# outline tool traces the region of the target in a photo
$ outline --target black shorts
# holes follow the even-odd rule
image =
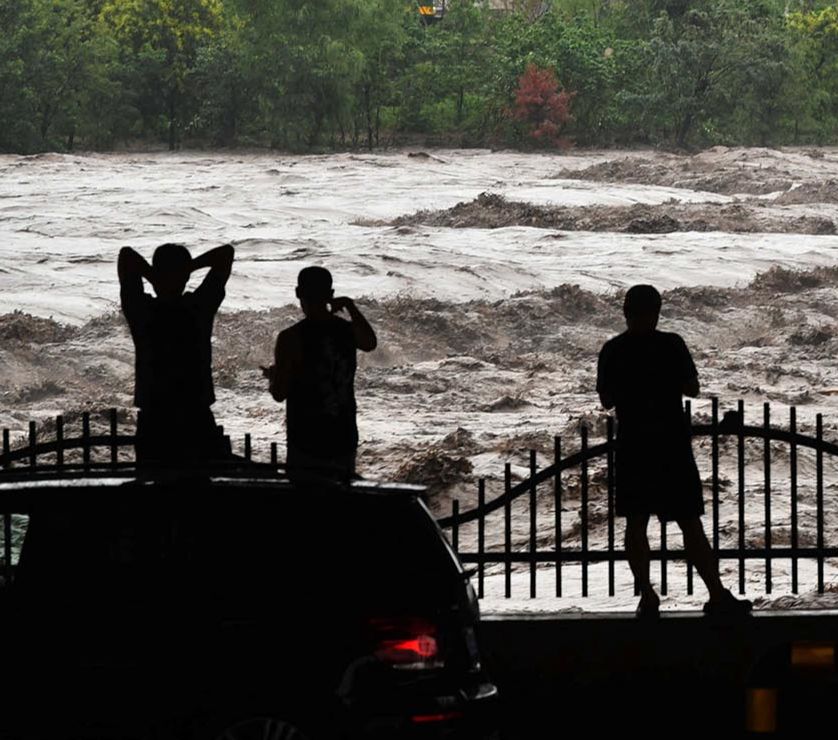
[[[615,483],[615,508],[617,516],[648,515],[657,515],[660,520],[667,521],[700,517],[704,512],[702,484],[695,461],[689,437],[665,441],[658,439],[652,445],[645,440],[618,440],[616,456]]]

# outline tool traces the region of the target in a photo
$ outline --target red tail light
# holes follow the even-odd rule
[[[444,663],[441,654],[436,625],[425,619],[413,617],[392,617],[370,619],[373,636],[374,646],[373,653],[377,659],[398,669],[405,670],[426,670],[443,667]]]

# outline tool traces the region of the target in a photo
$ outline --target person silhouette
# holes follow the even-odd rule
[[[355,463],[358,441],[354,379],[356,368],[356,350],[370,352],[377,347],[377,338],[370,324],[349,297],[334,297],[331,272],[321,267],[306,267],[299,272],[296,291],[305,318],[277,334],[273,366],[260,368],[270,383],[270,392],[277,402],[286,402],[287,453],[286,464],[289,476],[300,478],[309,475],[330,477],[347,480],[355,476]],[[335,315],[344,310],[348,313],[349,322]]]
[[[650,582],[650,550],[647,533],[650,516],[655,513],[661,521],[676,521],[682,532],[685,551],[708,589],[709,598],[703,609],[710,614],[747,613],[753,607],[750,601],[737,599],[722,585],[717,561],[705,534],[700,518],[704,512],[702,485],[692,451],[691,434],[682,403],[682,395],[696,397],[699,393],[698,372],[684,340],[677,334],[657,331],[662,300],[658,291],[651,285],[635,285],[627,291],[623,305],[627,330],[606,342],[600,351],[597,370],[597,389],[601,403],[607,409],[616,408],[618,424],[616,459],[616,515],[626,517],[625,547],[629,563],[641,595],[636,613],[639,618],[658,616],[660,600]]]
[[[221,431],[210,408],[215,401],[212,371],[211,337],[215,315],[225,296],[225,286],[231,273],[235,250],[230,244],[217,247],[194,259],[183,245],[168,243],[155,248],[151,265],[130,246],[120,249],[118,261],[121,305],[135,345],[135,404],[138,408],[135,450],[138,463],[170,464],[195,462],[225,457],[227,451]],[[210,269],[195,291],[185,291],[190,274],[204,268]],[[152,285],[155,296],[145,293],[143,279]]]

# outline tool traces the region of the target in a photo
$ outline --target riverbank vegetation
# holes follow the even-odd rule
[[[0,0],[0,151],[15,152],[155,146],[263,146],[299,151],[379,147],[403,143],[463,146],[657,146],[689,148],[713,145],[827,144],[838,140],[838,4],[801,0],[447,0],[444,18],[424,24],[415,0]]]

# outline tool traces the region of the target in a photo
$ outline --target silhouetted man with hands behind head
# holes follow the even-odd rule
[[[599,355],[597,387],[601,402],[606,409],[616,408],[618,423],[616,466],[616,514],[627,518],[625,544],[630,566],[640,588],[641,599],[636,611],[639,617],[658,616],[659,599],[650,581],[650,550],[647,531],[650,516],[655,513],[661,521],[676,521],[683,534],[685,551],[707,587],[710,596],[704,611],[716,614],[744,614],[751,610],[751,601],[736,599],[721,583],[717,561],[706,537],[700,518],[704,511],[702,485],[692,452],[690,428],[682,405],[682,395],[696,397],[700,392],[697,371],[687,346],[678,334],[657,331],[662,296],[651,285],[636,285],[627,292],[623,309],[628,330],[605,343]]]
[[[136,452],[138,462],[168,464],[216,459],[226,456],[225,444],[210,407],[215,401],[212,373],[211,337],[215,315],[225,296],[225,286],[231,272],[234,255],[233,246],[225,245],[215,248],[194,259],[186,248],[178,244],[163,244],[155,250],[151,265],[133,249],[126,247],[120,251],[118,262],[121,304],[135,344],[135,403],[138,409]],[[184,292],[191,273],[209,267],[208,273],[195,292]],[[143,278],[153,286],[155,297],[144,292]]]
[[[270,382],[270,391],[275,401],[286,401],[287,461],[289,475],[296,477],[325,475],[344,480],[354,477],[358,437],[354,388],[357,349],[368,352],[376,348],[377,340],[373,329],[349,297],[334,297],[331,272],[321,267],[307,267],[300,271],[296,290],[305,318],[279,333],[276,340],[274,365],[261,371]],[[334,315],[344,310],[349,314],[349,322]]]

